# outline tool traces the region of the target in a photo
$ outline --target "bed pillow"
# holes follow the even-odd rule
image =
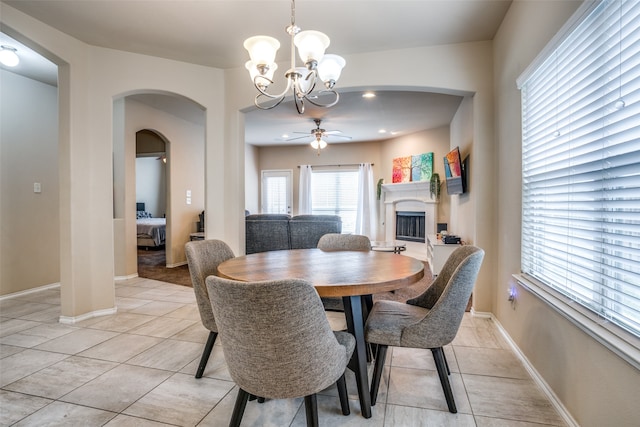
[[[144,211],[137,211],[136,218],[136,219],[147,218],[152,218],[152,214],[150,212]]]

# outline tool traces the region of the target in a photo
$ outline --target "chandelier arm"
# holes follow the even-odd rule
[[[294,95],[294,103],[296,107],[298,114],[303,114],[305,109],[304,104],[304,97],[300,98],[298,96]]]
[[[335,100],[334,98],[333,102],[327,103],[323,103],[317,102],[307,97],[306,99],[311,103],[316,106],[324,108],[328,108],[333,106],[337,104],[339,100],[339,94],[337,91],[333,90],[323,90],[318,92],[319,96],[320,95],[324,93],[331,93],[335,96]]]
[[[265,96],[262,94],[257,94],[254,100],[254,105],[258,108],[262,110],[269,110],[274,108],[278,106],[285,99],[284,95],[277,100],[273,105],[269,105],[261,104],[258,101],[260,97]],[[270,99],[276,99],[275,97],[269,96]]]
[[[270,94],[264,89],[260,86],[263,86],[258,83],[258,79],[264,79],[269,81],[272,85],[273,81],[265,77],[261,76],[256,76],[254,79],[254,87],[261,93],[257,96],[262,95],[274,99],[285,97],[285,96],[291,87],[291,79],[287,79],[287,85],[285,89],[281,93],[277,95]]]

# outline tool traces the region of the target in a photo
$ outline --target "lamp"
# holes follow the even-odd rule
[[[17,66],[20,60],[16,53],[16,49],[10,46],[2,45],[0,48],[0,63],[6,66],[11,67]]]
[[[287,81],[286,87],[282,93],[275,95],[267,93],[268,86],[273,83],[273,75],[277,67],[275,60],[276,53],[280,46],[280,42],[275,38],[267,36],[254,36],[244,40],[244,47],[249,52],[250,60],[245,65],[256,88],[259,92],[254,101],[256,107],[265,110],[274,108],[282,102],[291,88],[293,92],[294,103],[299,114],[303,114],[305,100],[319,107],[327,108],[337,104],[340,95],[333,89],[346,62],[343,58],[337,55],[325,54],[326,49],[330,43],[329,37],[318,31],[309,30],[303,32],[295,23],[295,0],[291,1],[291,24],[285,28],[291,39],[291,68],[284,74]],[[321,102],[309,96],[315,88],[317,82],[322,82],[325,88],[317,93],[331,95],[330,101],[326,103]],[[305,66],[296,68],[296,46],[301,60]],[[260,101],[264,96],[270,100],[261,104]]]

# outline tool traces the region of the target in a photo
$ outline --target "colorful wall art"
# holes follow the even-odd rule
[[[433,152],[409,156],[393,158],[392,183],[398,183],[416,181],[429,181],[433,172]]]
[[[429,181],[431,177],[433,170],[433,159],[434,155],[432,152],[412,156],[412,172],[411,181]]]

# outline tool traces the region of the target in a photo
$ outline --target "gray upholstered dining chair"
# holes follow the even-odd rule
[[[194,291],[202,323],[210,332],[197,369],[195,377],[201,378],[214,345],[218,332],[205,282],[207,276],[219,274],[217,268],[220,263],[235,256],[233,252],[225,242],[218,240],[201,240],[199,241],[190,241],[185,244],[185,252]]]
[[[337,382],[342,411],[345,416],[350,413],[344,373],[355,346],[355,338],[349,333],[332,331],[327,320],[319,297],[312,284],[300,279],[257,282],[237,282],[211,275],[205,280],[223,344],[223,350],[230,374],[239,389],[230,425],[239,427],[249,395],[263,398],[280,399],[304,397],[308,426],[318,426],[316,393]]]
[[[329,233],[321,236],[316,247],[324,251],[367,251],[371,250],[371,244],[370,240],[367,236],[361,235],[347,234]],[[344,311],[342,299],[338,297],[322,297],[321,299],[326,310],[331,311]]]
[[[321,236],[316,247],[325,251],[338,251],[342,250],[359,251],[367,251],[371,250],[371,244],[370,240],[367,236],[361,235],[348,234],[328,233]]]
[[[457,412],[453,395],[448,378],[450,373],[443,351],[443,346],[449,344],[456,336],[475,283],[485,252],[478,247],[467,245],[456,249],[447,260],[442,270],[431,286],[420,295],[404,303],[393,301],[376,301],[365,325],[365,338],[368,343],[377,345],[376,359],[371,387],[371,404],[375,404],[388,346],[431,349],[449,410],[452,414]]]

